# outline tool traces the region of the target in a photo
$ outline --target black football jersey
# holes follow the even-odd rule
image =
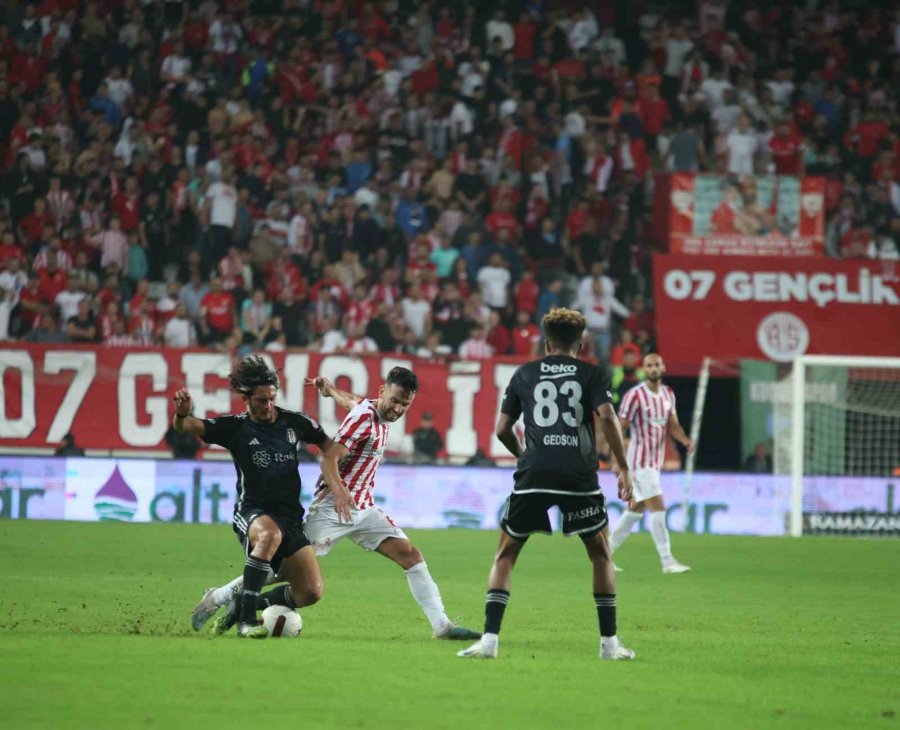
[[[298,467],[298,452],[302,443],[321,445],[327,438],[320,425],[306,414],[279,408],[277,419],[272,424],[254,423],[247,413],[204,419],[205,432],[202,437],[207,443],[221,445],[231,453],[237,473],[237,498],[236,509],[255,507],[274,513],[291,515],[301,512],[300,502],[301,482]]]
[[[598,491],[594,415],[598,407],[612,400],[607,369],[568,356],[554,355],[524,365],[515,372],[506,390],[500,411],[514,418],[523,417],[525,434],[525,451],[519,460],[515,490],[571,493],[594,492]]]

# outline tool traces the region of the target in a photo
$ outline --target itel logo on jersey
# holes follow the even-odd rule
[[[541,373],[560,374],[564,374],[575,373],[577,370],[577,366],[573,364],[570,365],[566,364],[549,364],[541,361],[540,366]]]

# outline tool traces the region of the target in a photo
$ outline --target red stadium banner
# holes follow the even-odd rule
[[[670,255],[654,256],[654,282],[658,347],[670,363],[697,363],[707,355],[726,362],[745,357],[787,362],[802,354],[846,354],[895,357],[900,351],[900,272],[893,262],[857,260],[761,258]]]
[[[0,347],[0,382],[3,388],[0,417],[0,447],[56,447],[65,434],[71,431],[85,449],[166,450],[164,438],[173,412],[171,398],[177,388],[187,386],[192,393],[197,418],[243,411],[243,404],[228,391],[227,375],[232,363],[227,355],[205,351],[98,348],[70,345],[30,345],[14,343]],[[334,434],[343,415],[332,399],[321,398],[315,389],[304,385],[305,378],[320,374],[358,395],[377,397],[379,383],[393,366],[401,365],[415,370],[422,385],[410,413],[391,427],[387,448],[394,452],[411,452],[411,436],[425,411],[433,413],[436,429],[443,435],[447,456],[471,456],[480,447],[488,456],[509,456],[493,434],[502,393],[519,363],[514,359],[444,364],[391,355],[365,357],[303,353],[272,353],[272,364],[281,370],[282,390],[278,404],[290,409],[302,410],[319,419],[327,433]]]
[[[783,256],[800,257],[822,255],[824,241],[824,179],[816,177],[766,176],[748,176],[736,177],[712,175],[674,174],[669,179],[669,252],[698,255]]]

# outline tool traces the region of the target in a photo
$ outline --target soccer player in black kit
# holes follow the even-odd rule
[[[316,444],[323,452],[322,473],[334,496],[335,509],[341,519],[350,520],[350,496],[339,475],[337,449],[318,424],[306,415],[276,407],[275,401],[279,386],[278,376],[260,356],[252,355],[242,359],[230,373],[230,388],[241,395],[247,407],[244,413],[208,419],[191,417],[192,401],[187,389],[181,389],[174,394],[175,412],[172,425],[178,432],[199,435],[207,443],[221,445],[231,453],[237,473],[237,499],[234,510],[233,527],[246,552],[238,631],[240,637],[265,638],[268,631],[257,622],[257,610],[273,604],[296,608],[313,604],[321,598],[323,581],[314,552],[302,529],[303,509],[300,503],[301,484],[297,455],[302,443]],[[262,594],[270,566],[289,583]]]
[[[594,422],[595,415],[618,463],[626,464],[623,434],[614,408],[606,369],[577,359],[586,322],[581,312],[556,307],[541,319],[546,342],[546,357],[519,367],[507,387],[496,429],[497,437],[518,460],[513,491],[507,502],[502,520],[500,542],[489,577],[484,634],[478,642],[457,654],[462,657],[496,658],[501,621],[509,598],[511,571],[529,536],[537,532],[552,533],[547,510],[554,505],[561,509],[563,534],[580,536],[593,566],[593,589],[600,627],[600,658],[612,660],[634,659],[635,653],[621,644],[617,638],[615,581],[611,553],[606,534],[608,522],[604,498],[598,485]],[[618,496],[626,501],[631,497],[632,485],[630,472],[623,468],[618,477]],[[524,418],[525,444],[524,451],[513,429],[520,415]]]

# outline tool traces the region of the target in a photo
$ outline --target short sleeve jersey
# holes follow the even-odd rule
[[[254,423],[246,413],[203,420],[205,431],[202,437],[207,443],[223,446],[232,454],[237,474],[237,510],[253,507],[276,514],[294,515],[303,511],[300,505],[301,481],[298,469],[298,452],[302,443],[321,445],[328,438],[317,422],[305,414],[279,408],[277,418],[273,424]]]
[[[515,490],[557,493],[594,493],[598,492],[594,415],[596,408],[612,400],[608,373],[604,368],[567,356],[554,355],[526,364],[518,369],[508,385],[501,408],[502,412],[514,418],[523,417],[525,433],[525,451],[518,463]]]

